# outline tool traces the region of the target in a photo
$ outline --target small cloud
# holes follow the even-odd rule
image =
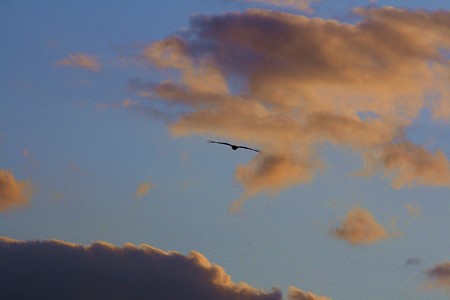
[[[122,102],[122,106],[125,107],[131,107],[136,105],[136,101],[126,98],[128,99],[126,99]]]
[[[343,240],[352,245],[371,244],[375,243],[398,234],[389,233],[381,224],[379,224],[369,210],[357,207],[350,210],[342,221],[340,226],[331,229],[331,234],[336,237]]]
[[[154,188],[155,186],[153,183],[149,182],[143,182],[139,184],[135,193],[135,196],[141,198],[145,197],[150,191],[150,190]]]
[[[81,68],[86,69],[92,71],[99,71],[100,69],[100,65],[95,56],[93,56],[81,53],[74,53],[76,54],[72,54],[65,58],[57,62],[56,65],[61,66],[67,66]]]
[[[245,193],[238,199],[233,202],[229,210],[234,213],[240,211],[244,203],[250,198],[260,193],[267,192],[270,194],[274,194],[280,190],[304,182],[309,182],[312,178],[313,169],[317,167],[314,162],[306,160],[302,161],[298,159],[295,155],[286,153],[271,153],[267,154],[258,154],[248,165],[239,165],[236,170],[235,175],[235,179],[245,187]]]
[[[34,188],[32,182],[27,180],[17,180],[11,171],[7,170],[0,169],[0,212],[10,209],[14,207],[26,205],[30,200],[34,192]]]
[[[440,288],[445,290],[450,293],[450,262],[443,262],[436,265],[432,268],[426,271],[426,275],[429,281],[428,282],[427,287],[432,288]]]
[[[311,292],[306,292],[297,288],[294,286],[289,286],[289,293],[287,297],[290,300],[331,300],[331,298],[324,296],[320,296],[316,295]]]
[[[293,9],[307,13],[311,14],[314,13],[314,9],[310,5],[315,2],[320,2],[317,0],[244,0],[242,1],[250,2],[254,2],[258,3],[267,4],[279,7],[283,7]]]

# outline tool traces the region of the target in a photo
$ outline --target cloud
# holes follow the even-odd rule
[[[429,282],[428,282],[427,286],[431,288],[441,288],[450,293],[450,262],[443,262],[436,265],[432,268],[428,270],[427,269],[426,275],[428,279]]]
[[[331,298],[324,296],[319,296],[314,294],[310,292],[306,292],[299,289],[293,286],[290,286],[289,289],[289,293],[287,298],[290,300],[331,300]]]
[[[450,164],[444,153],[440,151],[433,153],[428,152],[424,147],[405,142],[389,146],[385,148],[381,158],[387,174],[392,173],[394,187],[399,188],[406,185],[412,186],[414,183],[422,185],[448,186],[450,183]]]
[[[57,62],[56,65],[61,66],[65,66],[76,67],[86,69],[92,71],[99,71],[101,67],[99,62],[98,62],[96,57],[82,53],[74,53],[76,54],[72,54],[65,58]]]
[[[143,182],[139,184],[135,193],[135,196],[141,198],[145,197],[150,191],[150,190],[154,188],[155,186],[153,183],[149,182]]]
[[[350,210],[342,221],[340,226],[331,229],[331,234],[337,238],[341,239],[352,245],[372,244],[394,236],[394,234],[389,232],[380,224],[376,220],[372,214],[366,209],[357,207]]]
[[[16,207],[26,205],[30,200],[33,194],[33,190],[34,190],[32,182],[27,180],[17,180],[11,171],[7,170],[0,169],[0,212]]]
[[[0,287],[0,293],[4,299],[112,299],[211,299],[226,300],[230,299],[265,300],[281,300],[281,292],[275,289],[269,292],[254,288],[245,283],[234,283],[221,266],[212,263],[199,252],[193,251],[186,256],[176,252],[166,252],[147,245],[136,246],[129,244],[119,247],[103,242],[96,242],[88,246],[83,246],[54,240],[50,241],[19,241],[2,237],[0,241],[0,258],[2,283]]]
[[[250,2],[254,2],[259,3],[268,4],[276,6],[289,8],[294,9],[308,13],[314,13],[314,9],[311,7],[311,3],[318,2],[318,0],[244,0],[242,1]]]
[[[315,167],[313,163],[308,161],[298,161],[296,155],[280,153],[278,154],[261,154],[257,156],[247,165],[239,165],[236,170],[235,175],[235,179],[246,187],[246,193],[233,203],[230,209],[231,212],[237,212],[241,210],[242,206],[247,199],[261,192],[265,191],[273,194],[282,189],[291,186],[304,182],[308,182],[312,179],[311,170]]]
[[[432,111],[433,119],[450,120],[450,93],[448,87],[450,76],[450,63],[444,54],[450,50],[450,12],[398,9],[386,7],[354,10],[362,20],[355,24],[278,12],[254,9],[239,13],[229,13],[218,15],[197,15],[192,17],[189,30],[150,44],[143,52],[143,57],[156,68],[172,70],[170,79],[158,82],[132,81],[129,86],[139,94],[149,98],[151,108],[177,108],[178,118],[169,125],[171,134],[176,137],[195,135],[214,137],[251,145],[264,150],[246,165],[238,165],[234,178],[244,186],[244,192],[234,206],[240,207],[244,201],[260,193],[271,193],[310,181],[324,166],[317,148],[329,144],[339,145],[361,155],[364,163],[358,175],[384,174],[395,188],[418,185],[450,186],[450,164],[444,152],[439,150],[433,152],[409,140],[405,129],[414,123],[424,108]]]

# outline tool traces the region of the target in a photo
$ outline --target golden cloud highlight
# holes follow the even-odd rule
[[[34,189],[31,181],[25,180],[17,180],[11,171],[7,170],[0,169],[0,212],[2,212],[15,207],[22,206],[28,204],[33,194]]]
[[[394,234],[390,233],[380,224],[376,220],[370,211],[366,210],[367,209],[357,207],[350,210],[342,221],[342,223],[337,227],[331,229],[331,234],[337,238],[341,239],[352,245],[372,244],[394,236]]]
[[[82,53],[74,53],[76,54],[72,54],[65,58],[57,62],[56,65],[61,66],[67,66],[81,68],[86,69],[92,71],[99,71],[101,67],[100,68],[100,64],[95,56],[89,55]]]
[[[287,297],[290,300],[331,300],[331,298],[324,296],[315,295],[314,293],[310,292],[306,292],[297,288],[293,286],[289,286],[289,293]]]
[[[450,165],[444,150],[429,151],[425,146],[411,142],[405,134],[407,128],[414,123],[423,109],[431,110],[434,119],[450,120],[450,94],[448,84],[450,80],[450,62],[443,54],[450,49],[450,12],[399,9],[386,7],[354,10],[362,19],[356,24],[264,10],[252,9],[245,12],[193,16],[189,31],[150,44],[143,52],[144,58],[156,68],[177,70],[180,75],[158,83],[133,80],[130,85],[138,94],[149,98],[151,109],[165,106],[153,104],[159,100],[172,110],[179,106],[178,114],[169,126],[172,135],[178,137],[192,135],[212,136],[238,143],[245,143],[264,150],[246,165],[238,165],[234,178],[244,186],[244,193],[234,205],[238,210],[245,200],[260,193],[271,193],[312,180],[323,164],[316,149],[330,143],[347,148],[361,155],[365,164],[358,175],[385,174],[395,188],[418,185],[450,186]]]

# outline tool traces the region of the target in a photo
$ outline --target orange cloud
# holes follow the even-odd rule
[[[130,108],[135,108],[139,107],[139,103],[136,101],[132,99],[127,98],[122,101],[117,103],[97,103],[96,105],[96,109],[102,110],[109,109]]]
[[[33,186],[31,181],[17,180],[14,176],[12,172],[8,170],[4,170],[0,169],[0,212],[10,209],[14,207],[26,205],[30,200],[33,194]]]
[[[143,182],[139,184],[135,193],[135,196],[141,198],[145,197],[150,191],[150,190],[154,188],[155,186],[153,183],[149,182]]]
[[[92,71],[99,71],[100,69],[100,65],[95,56],[88,55],[83,53],[74,53],[76,54],[72,54],[65,58],[57,62],[56,65],[61,66],[68,66],[81,68],[86,69]]]
[[[312,180],[311,172],[316,166],[309,161],[298,161],[296,156],[291,154],[280,153],[278,154],[260,154],[253,159],[248,165],[239,165],[236,170],[235,175],[236,180],[246,187],[246,193],[240,198],[234,202],[230,208],[231,212],[236,212],[240,210],[244,202],[250,197],[262,192],[268,192],[273,194],[279,190],[304,182]]]
[[[179,78],[153,83],[133,81],[131,85],[139,95],[148,97],[153,101],[163,101],[169,108],[180,106],[178,119],[169,125],[171,135],[178,137],[192,135],[216,136],[233,142],[249,144],[264,151],[247,164],[236,167],[235,178],[244,186],[244,193],[232,207],[239,209],[245,200],[261,192],[271,193],[312,180],[323,165],[316,149],[327,143],[337,144],[360,154],[364,162],[363,170],[359,174],[385,174],[395,188],[417,185],[431,185],[450,186],[450,164],[443,151],[430,152],[422,145],[412,143],[404,133],[406,128],[414,123],[423,108],[431,110],[434,118],[450,120],[450,94],[448,90],[450,63],[442,53],[450,49],[449,28],[450,12],[384,8],[354,10],[363,20],[355,24],[265,10],[252,9],[245,12],[192,17],[189,33],[153,42],[143,52],[144,57],[157,68],[170,68],[179,72]]]
[[[290,300],[331,300],[331,298],[324,296],[320,296],[316,295],[311,292],[306,292],[299,289],[293,286],[289,286],[289,293],[287,297]]]
[[[232,300],[236,299],[259,300],[282,300],[281,291],[274,289],[269,292],[254,288],[245,283],[235,283],[222,267],[211,262],[199,252],[193,251],[187,256],[174,251],[166,252],[145,244],[138,246],[127,243],[122,248],[103,242],[96,242],[88,246],[83,246],[55,240],[49,241],[19,241],[8,238],[0,237],[0,275],[4,279],[0,288],[3,299],[117,299],[215,299]]]
[[[381,159],[386,169],[386,173],[392,175],[394,187],[399,188],[405,185],[413,185],[414,183],[422,185],[449,186],[450,182],[450,164],[444,153],[440,151],[433,153],[428,152],[424,147],[407,142],[388,146],[384,150]]]
[[[314,13],[314,11],[311,6],[312,3],[317,2],[319,1],[317,0],[245,0],[243,1],[249,2],[253,2],[266,4],[270,4],[276,6],[290,8],[294,9],[308,13]]]
[[[393,236],[393,234],[388,232],[383,226],[379,224],[371,213],[367,210],[363,208],[352,208],[347,214],[340,225],[340,226],[331,229],[332,235],[347,242],[352,245],[368,244],[372,244]]]

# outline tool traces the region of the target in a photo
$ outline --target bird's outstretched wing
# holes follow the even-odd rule
[[[208,143],[213,143],[227,145],[231,147],[235,146],[237,145],[233,145],[225,142],[221,142],[210,140],[208,140]]]
[[[261,153],[261,150],[248,147],[244,146],[238,146],[238,148],[246,149],[251,150],[256,152]]]
[[[244,146],[236,145],[224,142],[220,142],[216,141],[208,140],[208,143],[212,143],[221,144],[229,146],[234,150],[238,149],[239,148],[245,149],[253,151],[260,153],[261,153],[261,150],[256,149]]]

